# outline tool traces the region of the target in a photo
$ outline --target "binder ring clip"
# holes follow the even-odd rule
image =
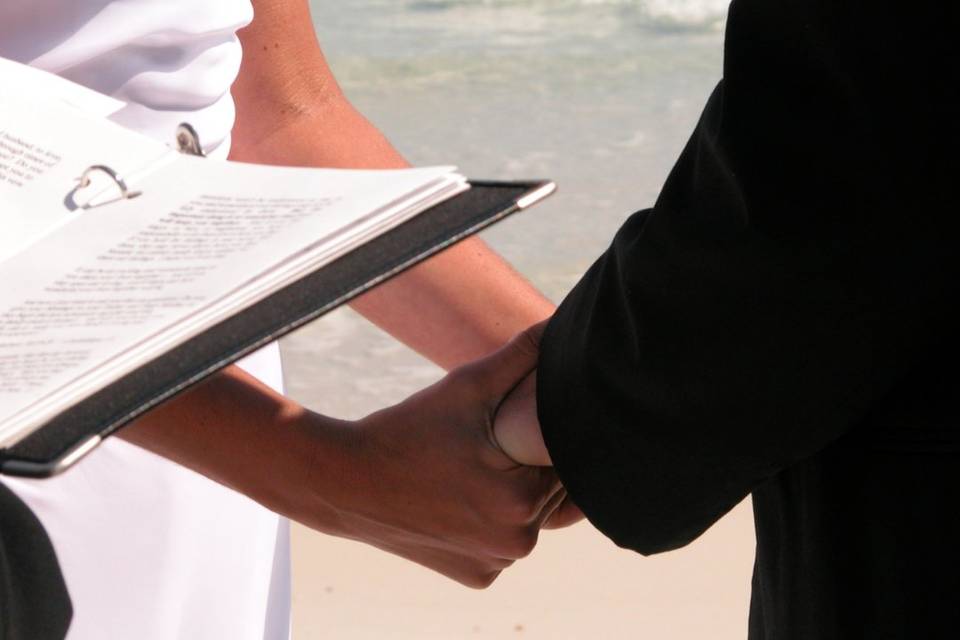
[[[197,131],[188,123],[182,123],[177,126],[176,135],[177,148],[180,153],[201,157],[205,156]]]
[[[120,199],[132,199],[138,197],[143,192],[131,190],[122,178],[111,168],[105,165],[92,165],[85,169],[78,179],[78,184],[67,196],[65,203],[70,210],[74,210],[78,208],[88,208],[88,205],[79,206],[74,199],[75,193],[91,184],[91,174],[98,172],[106,174],[116,185],[120,193]]]

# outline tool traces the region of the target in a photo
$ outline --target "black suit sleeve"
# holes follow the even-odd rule
[[[59,640],[65,637],[72,614],[71,604],[50,542],[39,521],[19,499],[0,482],[0,640]]]
[[[821,449],[851,429],[955,320],[947,315],[957,272],[951,221],[957,208],[950,175],[957,173],[955,134],[949,131],[953,101],[933,94],[945,83],[927,83],[944,69],[912,69],[902,49],[843,37],[843,29],[864,17],[823,2],[817,15],[804,3],[735,2],[728,24],[725,75],[653,209],[635,214],[563,303],[544,334],[538,378],[538,410],[548,448],[567,490],[594,524],[621,545],[647,554],[675,548],[694,539],[764,480]],[[895,11],[870,8],[874,21],[889,18],[889,24],[862,26],[901,34],[913,26]],[[922,22],[909,51],[935,58],[942,41],[924,42]]]

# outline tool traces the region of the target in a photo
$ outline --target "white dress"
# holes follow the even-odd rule
[[[180,639],[285,640],[289,637],[290,590],[288,525],[285,521],[246,498],[196,474],[114,437],[62,477],[42,481],[2,480],[28,504],[44,524],[54,544],[75,608],[69,640],[176,640]],[[226,157],[235,108],[228,90],[238,71],[241,53],[236,31],[253,19],[249,0],[3,0],[0,4],[0,55],[58,74],[128,103],[111,118],[119,123],[165,141],[171,141],[176,123],[190,121],[213,157]],[[278,350],[275,344],[243,361],[243,367],[278,390],[283,385]]]

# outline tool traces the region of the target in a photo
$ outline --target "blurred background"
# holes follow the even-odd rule
[[[314,19],[323,47],[347,95],[415,165],[456,164],[469,178],[552,178],[561,190],[546,202],[485,232],[486,240],[557,303],[607,245],[628,214],[651,205],[722,72],[722,35],[727,2],[722,0],[312,0]],[[754,541],[749,503],[742,504],[689,548],[648,559],[617,548],[587,524],[543,535],[538,549],[484,592],[468,590],[426,570],[367,547],[294,528],[294,637],[343,639],[524,638],[558,640],[646,638],[720,640],[745,638]],[[394,402],[439,378],[441,371],[344,308],[287,338],[283,344],[288,391],[310,408],[341,418],[357,418]]]

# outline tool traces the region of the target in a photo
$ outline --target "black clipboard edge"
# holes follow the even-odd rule
[[[60,474],[91,452],[107,437],[138,417],[232,363],[312,321],[415,265],[512,214],[536,204],[554,192],[556,185],[549,181],[513,182],[470,181],[471,189],[424,212],[318,271],[303,278],[145,365],[64,412],[14,446],[0,451],[0,474],[17,477],[48,478]],[[309,303],[293,313],[271,314],[272,305],[289,306],[283,299],[310,293],[310,281],[339,278],[338,270],[349,272],[358,268],[357,264],[375,264],[371,274],[346,277],[330,298],[318,305]],[[241,336],[234,326],[261,315],[257,330]],[[143,395],[141,390],[157,379],[169,380],[152,388],[161,390]]]

